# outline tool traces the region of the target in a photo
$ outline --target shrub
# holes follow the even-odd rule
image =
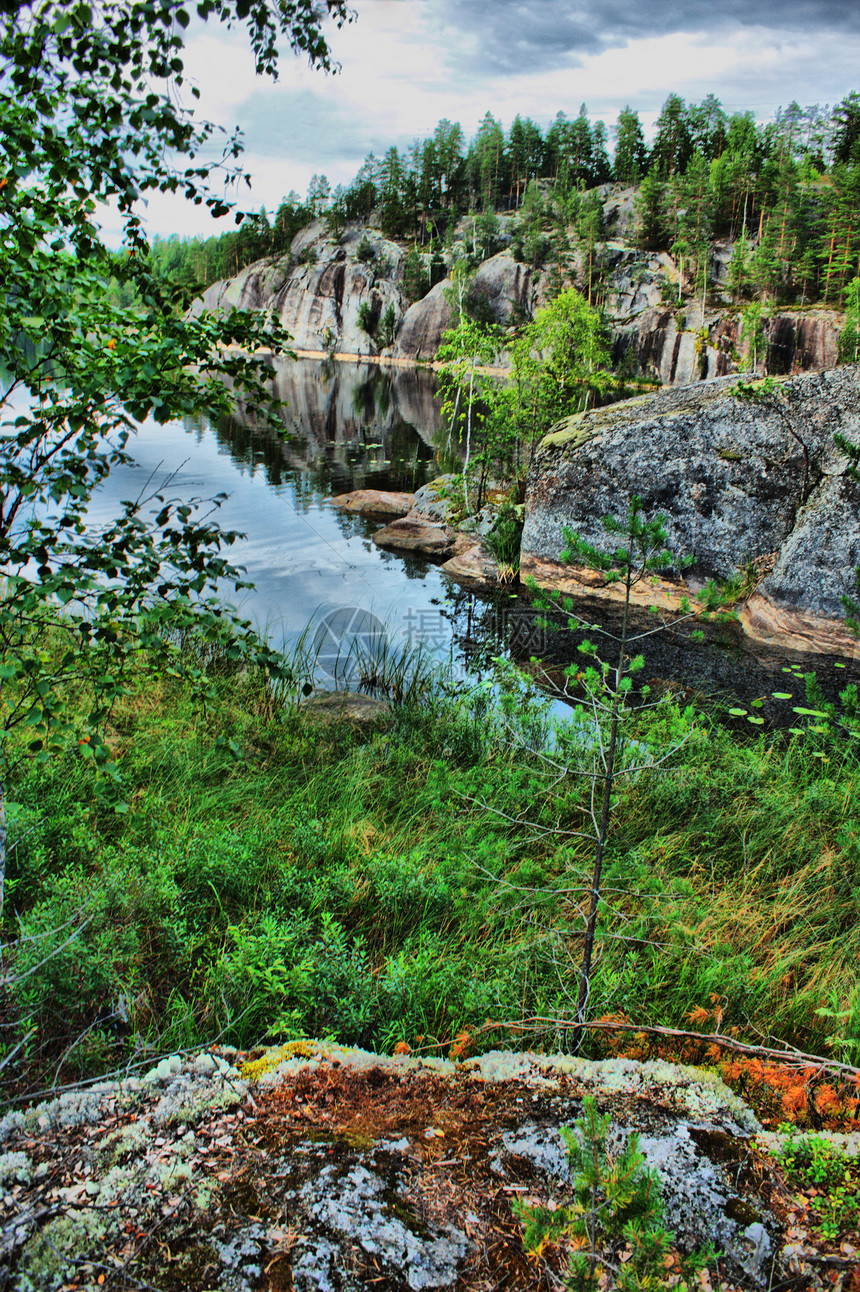
[[[377,252],[375,247],[364,233],[356,251],[356,256],[357,260],[371,267],[376,259]]]

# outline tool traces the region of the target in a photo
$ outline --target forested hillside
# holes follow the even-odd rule
[[[635,186],[635,239],[644,250],[670,252],[692,291],[707,289],[708,251],[717,240],[733,244],[727,286],[732,300],[802,306],[818,302],[840,308],[846,287],[860,272],[860,93],[852,92],[832,109],[792,103],[764,125],[750,111],[728,115],[713,95],[694,105],[672,93],[665,102],[649,149],[638,112],[626,106],[610,132],[602,121],[591,122],[584,103],[573,121],[560,111],[545,133],[534,121],[517,116],[508,130],[488,112],[473,139],[467,141],[459,124],[442,119],[431,136],[402,151],[392,146],[381,159],[369,155],[350,184],[332,189],[325,175],[314,176],[305,200],[290,192],[273,216],[264,210],[246,217],[236,230],[206,239],[155,238],[151,254],[165,275],[191,295],[261,258],[285,256],[297,231],[322,216],[336,238],[352,220],[368,224],[410,247],[402,275],[405,295],[418,300],[445,272],[445,254],[459,220],[472,214],[471,254],[478,262],[498,251],[504,240],[522,263],[541,266],[563,279],[575,252],[586,261],[589,291],[599,292],[605,185]]]

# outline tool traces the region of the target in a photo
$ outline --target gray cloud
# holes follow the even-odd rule
[[[439,25],[472,38],[460,49],[453,38],[450,47],[452,64],[474,76],[490,78],[500,73],[549,71],[564,65],[576,65],[580,57],[624,44],[629,39],[659,36],[681,31],[712,32],[746,26],[767,28],[786,37],[807,33],[813,37],[839,32],[858,46],[858,0],[759,0],[745,0],[637,0],[528,0],[444,0],[439,12]]]
[[[291,90],[279,83],[276,87],[255,93],[241,105],[238,123],[244,134],[246,152],[263,157],[275,157],[290,161],[311,163],[323,170],[326,163],[364,155],[370,151],[383,152],[393,141],[368,132],[361,122],[338,106],[325,91]]]

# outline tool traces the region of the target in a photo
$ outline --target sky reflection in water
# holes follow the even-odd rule
[[[133,464],[115,469],[89,510],[94,524],[115,515],[118,501],[156,490],[183,500],[228,495],[217,514],[221,529],[238,529],[246,536],[226,551],[233,563],[244,566],[255,588],[235,594],[226,589],[226,598],[267,633],[274,644],[291,643],[326,613],[338,607],[357,607],[378,616],[395,642],[420,637],[441,659],[449,656],[456,617],[467,653],[472,653],[475,599],[456,587],[431,563],[382,551],[370,539],[381,523],[349,515],[326,505],[329,496],[360,487],[411,490],[439,473],[433,441],[440,434],[441,422],[433,373],[410,369],[384,370],[361,364],[326,365],[303,361],[277,366],[277,393],[285,402],[285,438],[256,430],[239,416],[214,428],[207,423],[144,424],[129,446]],[[476,612],[491,623],[500,617],[479,602]],[[478,635],[486,644],[487,622]]]

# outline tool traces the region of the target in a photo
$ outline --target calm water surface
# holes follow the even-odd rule
[[[505,597],[501,609],[464,592],[429,562],[382,551],[371,542],[371,534],[383,523],[346,514],[328,505],[329,497],[360,487],[411,491],[439,474],[438,445],[445,443],[434,374],[419,369],[382,369],[369,365],[279,361],[276,371],[275,391],[284,402],[284,436],[256,429],[250,421],[237,416],[218,425],[192,420],[160,426],[148,421],[129,445],[133,464],[114,470],[89,511],[94,523],[113,516],[120,501],[155,489],[184,500],[228,495],[217,513],[221,528],[239,530],[246,536],[226,551],[233,563],[243,566],[255,589],[228,598],[277,642],[293,643],[305,629],[336,608],[356,608],[374,613],[395,641],[420,639],[441,658],[451,655],[463,665],[479,644],[488,655],[504,648],[511,631]],[[530,631],[521,614],[515,632]]]

